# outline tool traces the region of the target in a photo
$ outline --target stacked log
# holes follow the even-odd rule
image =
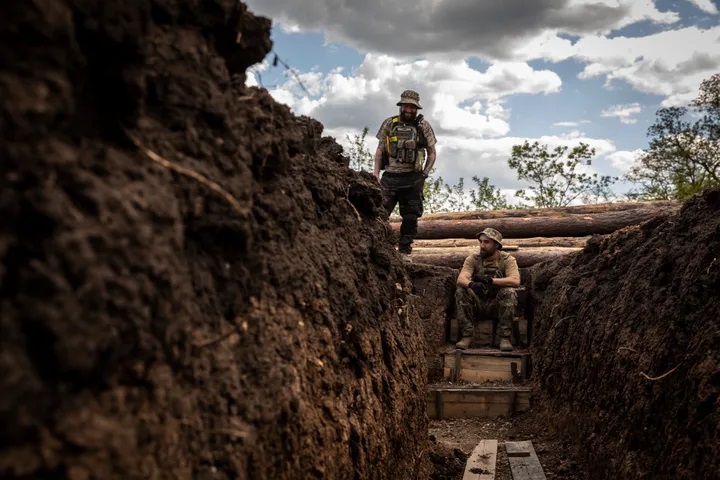
[[[433,214],[423,217],[418,223],[418,232],[411,257],[416,262],[460,269],[466,257],[479,248],[476,235],[485,228],[495,228],[503,234],[505,248],[517,259],[520,269],[581,250],[591,235],[608,234],[625,227],[641,224],[658,216],[665,216],[677,213],[681,205],[675,202],[639,202],[629,203],[600,204],[548,209],[504,210]],[[400,218],[391,218],[391,225],[394,231],[399,232]]]
[[[522,238],[505,238],[504,243],[506,250],[512,250],[541,247],[570,247],[583,248],[590,236],[582,237],[544,237]],[[475,248],[479,246],[476,238],[469,239],[461,238],[448,238],[446,239],[417,239],[413,244],[413,248],[450,248],[457,247],[462,248],[471,247]]]

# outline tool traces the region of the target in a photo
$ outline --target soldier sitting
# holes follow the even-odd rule
[[[458,323],[462,338],[455,346],[460,349],[469,349],[473,335],[473,321],[479,317],[492,318],[494,327],[500,336],[500,351],[512,351],[511,335],[514,313],[518,302],[516,288],[520,286],[520,275],[516,259],[502,250],[502,236],[496,229],[486,228],[477,236],[481,249],[466,258],[456,283],[457,287],[455,298]]]

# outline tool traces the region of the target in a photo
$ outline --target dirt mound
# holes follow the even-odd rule
[[[458,270],[446,267],[423,264],[409,263],[406,268],[412,282],[413,290],[410,301],[420,320],[426,344],[425,348],[428,371],[428,382],[440,381],[443,377],[442,359],[438,352],[446,346],[449,333],[449,326],[447,320],[454,312],[454,298],[455,286]]]
[[[412,286],[389,240],[389,227],[377,218],[382,198],[375,180],[349,171],[341,150],[316,121],[295,117],[262,90],[244,87],[244,68],[261,60],[270,49],[269,21],[253,16],[236,0],[110,2],[79,0],[8,3],[0,27],[0,159],[0,450],[0,475],[4,478],[189,479],[416,478],[427,434],[424,398],[424,339],[416,313],[407,307]]]
[[[534,375],[546,406],[556,417],[556,427],[584,447],[590,478],[657,479],[684,478],[717,480],[720,469],[720,408],[720,296],[720,189],[692,198],[676,216],[655,219],[635,228],[627,228],[607,238],[592,238],[583,251],[535,270],[532,285],[535,309],[535,336],[533,342]]]

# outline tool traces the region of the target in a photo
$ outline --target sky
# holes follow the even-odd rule
[[[345,146],[367,126],[370,130],[366,145],[373,153],[377,144],[375,135],[384,118],[397,114],[400,92],[409,88],[420,93],[421,112],[431,124],[438,139],[435,174],[452,185],[461,178],[486,177],[512,201],[514,189],[527,187],[507,165],[513,145],[537,141],[550,147],[588,143],[597,153],[587,172],[622,177],[648,145],[647,131],[659,108],[684,105],[696,97],[701,81],[720,71],[720,0],[248,0],[249,10],[272,19],[273,50],[263,62],[250,68],[247,84],[265,87],[276,100],[289,106],[295,114],[312,116],[325,126],[324,132]],[[620,181],[612,188],[616,194],[626,193],[633,185]],[[275,54],[282,62],[273,64]]]

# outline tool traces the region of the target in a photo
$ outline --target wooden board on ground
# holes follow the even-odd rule
[[[544,472],[531,442],[529,441],[519,441],[517,442],[505,442],[505,446],[513,478],[513,480],[546,480]],[[524,456],[518,456],[521,452]],[[511,451],[514,454],[511,456]]]
[[[465,418],[486,418],[509,417],[515,413],[526,410],[530,404],[531,388],[510,386],[504,387],[451,387],[441,386],[435,387],[429,386],[426,396],[427,414],[432,419]]]
[[[463,480],[494,480],[496,467],[498,440],[481,440],[475,448],[467,461],[463,477]]]

